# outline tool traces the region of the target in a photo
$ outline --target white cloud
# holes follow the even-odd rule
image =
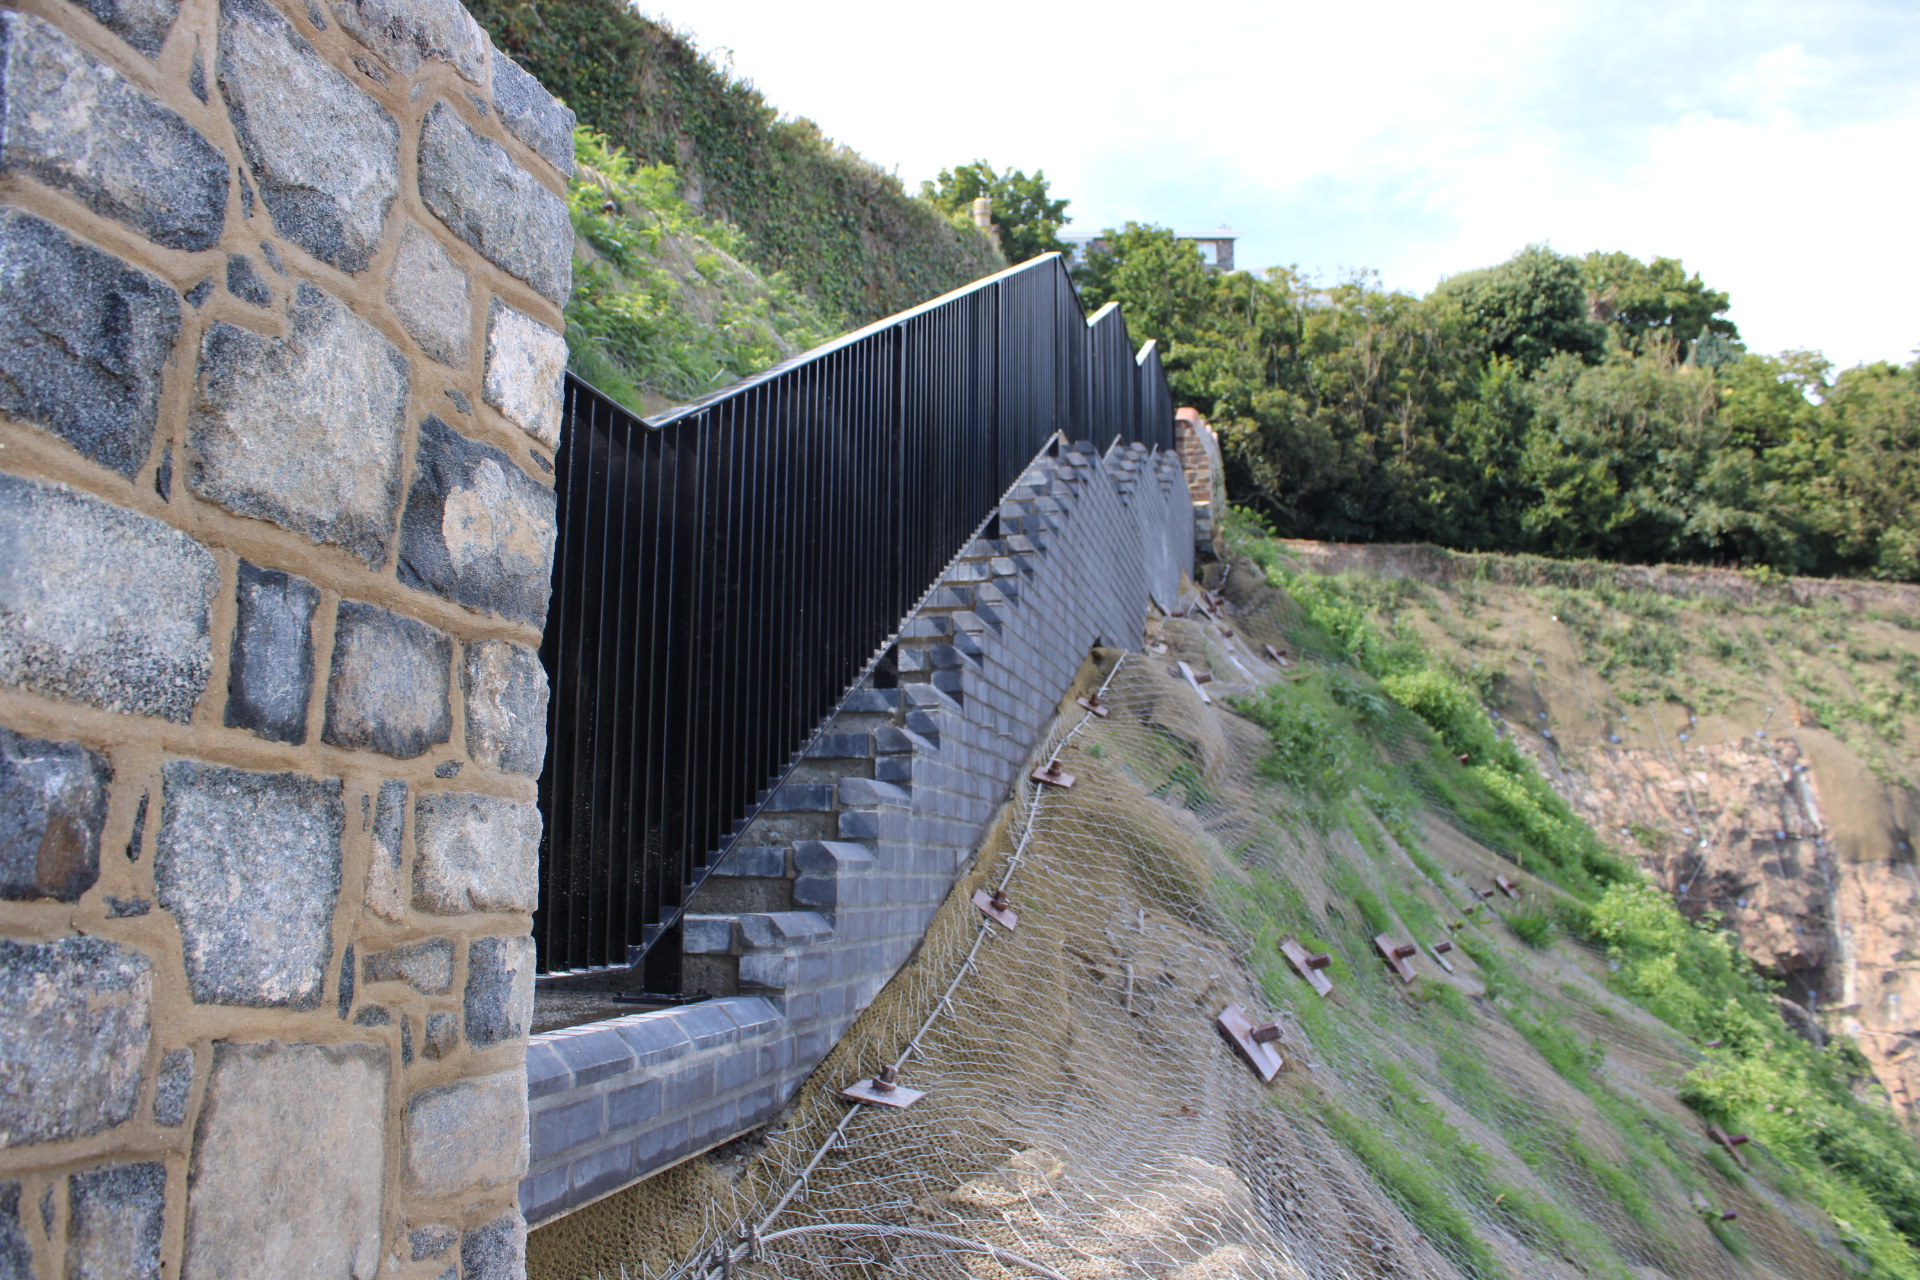
[[[1345,5],[1229,1],[1210,7],[1028,5],[987,9],[860,3],[808,7],[757,0],[708,0],[664,17],[718,47],[784,111],[802,115],[912,184],[973,157],[1047,173],[1084,230],[1132,219],[1196,229],[1231,223],[1242,235],[1240,265],[1294,263],[1324,273],[1375,266],[1389,285],[1423,292],[1444,275],[1500,260],[1529,241],[1677,257],[1734,298],[1734,317],[1756,349],[1817,346],[1838,360],[1903,359],[1920,343],[1920,261],[1909,230],[1920,186],[1909,175],[1920,146],[1920,15],[1911,6],[1858,0],[1811,9],[1782,0],[1753,0],[1736,11],[1707,0],[1642,0]]]

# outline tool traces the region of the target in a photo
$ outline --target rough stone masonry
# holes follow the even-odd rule
[[[525,1074],[546,686],[538,656],[556,528],[550,452],[557,441],[572,241],[564,198],[573,116],[500,52],[455,0],[7,0],[0,10],[0,1280],[322,1277],[496,1280],[524,1275],[524,1228],[515,1195],[527,1162]]]

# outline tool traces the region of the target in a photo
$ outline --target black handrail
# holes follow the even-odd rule
[[[700,400],[643,421],[569,373],[563,441],[555,460],[560,528],[548,625],[541,652],[550,680],[549,751],[539,790],[545,821],[536,934],[543,974],[643,964],[649,990],[678,990],[677,923],[689,897],[945,571],[995,512],[1004,494],[1054,437],[1172,449],[1172,403],[1153,343],[1134,355],[1120,311],[1109,305],[1088,321],[1058,254],[1031,261],[844,337]]]

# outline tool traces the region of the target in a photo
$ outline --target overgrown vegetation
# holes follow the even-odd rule
[[[1430,656],[1411,627],[1384,630],[1376,618],[1399,616],[1418,584],[1295,574],[1245,517],[1230,522],[1231,537],[1299,609],[1292,641],[1309,661],[1298,678],[1238,707],[1266,728],[1273,742],[1268,773],[1306,797],[1310,814],[1339,809],[1343,794],[1364,800],[1351,810],[1358,847],[1374,851],[1372,813],[1399,814],[1395,839],[1412,854],[1419,841],[1404,815],[1426,805],[1564,892],[1556,901],[1533,898],[1499,912],[1508,930],[1529,949],[1549,948],[1566,933],[1605,951],[1608,985],[1703,1047],[1701,1064],[1684,1077],[1679,1097],[1705,1120],[1750,1135],[1775,1180],[1825,1209],[1848,1246],[1877,1276],[1920,1277],[1920,1154],[1888,1109],[1872,1099],[1866,1062],[1844,1037],[1817,1049],[1783,1022],[1771,991],[1712,913],[1695,922],[1597,838],[1496,726],[1474,685]],[[1545,1172],[1599,1186],[1638,1221],[1651,1222],[1641,1170],[1662,1169],[1682,1187],[1695,1187],[1699,1175],[1673,1154],[1681,1136],[1605,1081],[1602,1048],[1578,1033],[1565,1014],[1574,989],[1548,996],[1483,934],[1467,929],[1458,941],[1486,978],[1488,1003],[1557,1073],[1593,1100],[1629,1153],[1627,1172],[1568,1136],[1548,1134],[1539,1116],[1506,1111],[1474,1045],[1475,1023],[1457,996],[1427,995],[1450,1096],[1498,1129]],[[1491,1276],[1472,1224],[1457,1212],[1462,1170],[1442,1168],[1456,1146],[1408,1099],[1398,1140],[1343,1109],[1329,1114],[1333,1127],[1423,1230],[1448,1241],[1467,1270]],[[1611,1254],[1523,1194],[1508,1211],[1525,1220],[1516,1228],[1608,1274]],[[1278,930],[1314,922],[1299,895],[1271,892],[1272,880],[1256,878],[1251,893],[1272,916],[1262,939],[1271,947]],[[1336,868],[1331,882],[1373,929],[1391,915],[1357,874]],[[1435,928],[1430,906],[1410,889],[1388,894],[1395,915],[1416,929]],[[1339,1043],[1324,1006],[1299,1005],[1303,1020],[1320,1044]],[[1378,999],[1379,966],[1358,966],[1342,979]],[[1284,962],[1263,959],[1273,993],[1293,990]],[[1715,1235],[1735,1255],[1742,1247],[1738,1231],[1713,1221]],[[1716,1150],[1704,1155],[1736,1186],[1742,1175]],[[1665,844],[1667,834],[1646,828],[1628,835],[1650,848]],[[1636,607],[1658,614],[1665,603],[1647,600]]]
[[[687,37],[615,0],[480,0],[471,9],[497,44],[571,107],[585,125],[644,165],[672,165],[680,181],[678,192],[697,213],[737,227],[744,236],[740,256],[764,272],[784,272],[836,328],[862,324],[924,301],[1000,268],[1004,261],[990,240],[907,193],[898,179],[824,136],[810,120],[784,117],[749,84],[696,49]]]
[[[638,165],[603,137],[581,127],[576,134],[577,168],[568,199],[574,230],[587,249],[576,254],[574,289],[566,310],[570,365],[590,382],[639,410],[654,402],[689,400],[825,340],[831,329],[817,309],[778,272],[763,277],[740,263],[747,247],[738,229],[699,216],[677,195],[678,177],[669,165]]]
[[[1672,260],[1594,253],[1581,260],[1532,245],[1501,265],[1452,277],[1424,299],[1386,289],[1364,272],[1325,286],[1291,269],[1213,275],[1195,248],[1160,228],[1131,224],[1106,234],[1082,276],[1090,304],[1121,300],[1135,336],[1157,338],[1177,397],[1201,409],[1223,436],[1231,487],[1287,536],[1360,541],[1427,541],[1450,547],[1630,561],[1736,564],[1789,572],[1920,581],[1920,364],[1874,364],[1838,372],[1815,352],[1745,353],[1724,314],[1730,301]]]

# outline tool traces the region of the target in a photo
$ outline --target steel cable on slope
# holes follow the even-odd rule
[[[755,1227],[747,1230],[745,1242],[705,1256],[687,1260],[662,1279],[675,1280],[691,1275],[707,1280],[718,1266],[722,1275],[730,1275],[733,1266],[756,1251],[755,1240],[762,1244],[781,1237],[846,1229],[842,1224],[820,1224],[768,1233],[767,1229],[788,1208],[829,1153],[839,1146],[850,1124],[866,1109],[861,1103],[850,1102],[840,1122],[831,1130],[787,1190]],[[981,920],[973,942],[956,973],[904,1049],[890,1064],[897,1073],[919,1050],[925,1036],[950,1005],[954,993],[973,969],[983,944],[995,927],[990,921]],[[869,1234],[886,1234],[963,1244],[971,1251],[988,1253],[1004,1261],[1013,1261],[1054,1280],[1066,1278],[1041,1264],[996,1247],[917,1228],[855,1224],[869,1229]],[[1020,837],[1000,878],[1000,889],[1007,889],[1028,849],[1045,784],[1033,782],[1032,800],[1027,807]],[[1063,749],[1096,717],[1085,711],[1078,722],[1060,739],[1055,751]],[[1096,691],[1104,694],[1132,655],[1122,653]]]

